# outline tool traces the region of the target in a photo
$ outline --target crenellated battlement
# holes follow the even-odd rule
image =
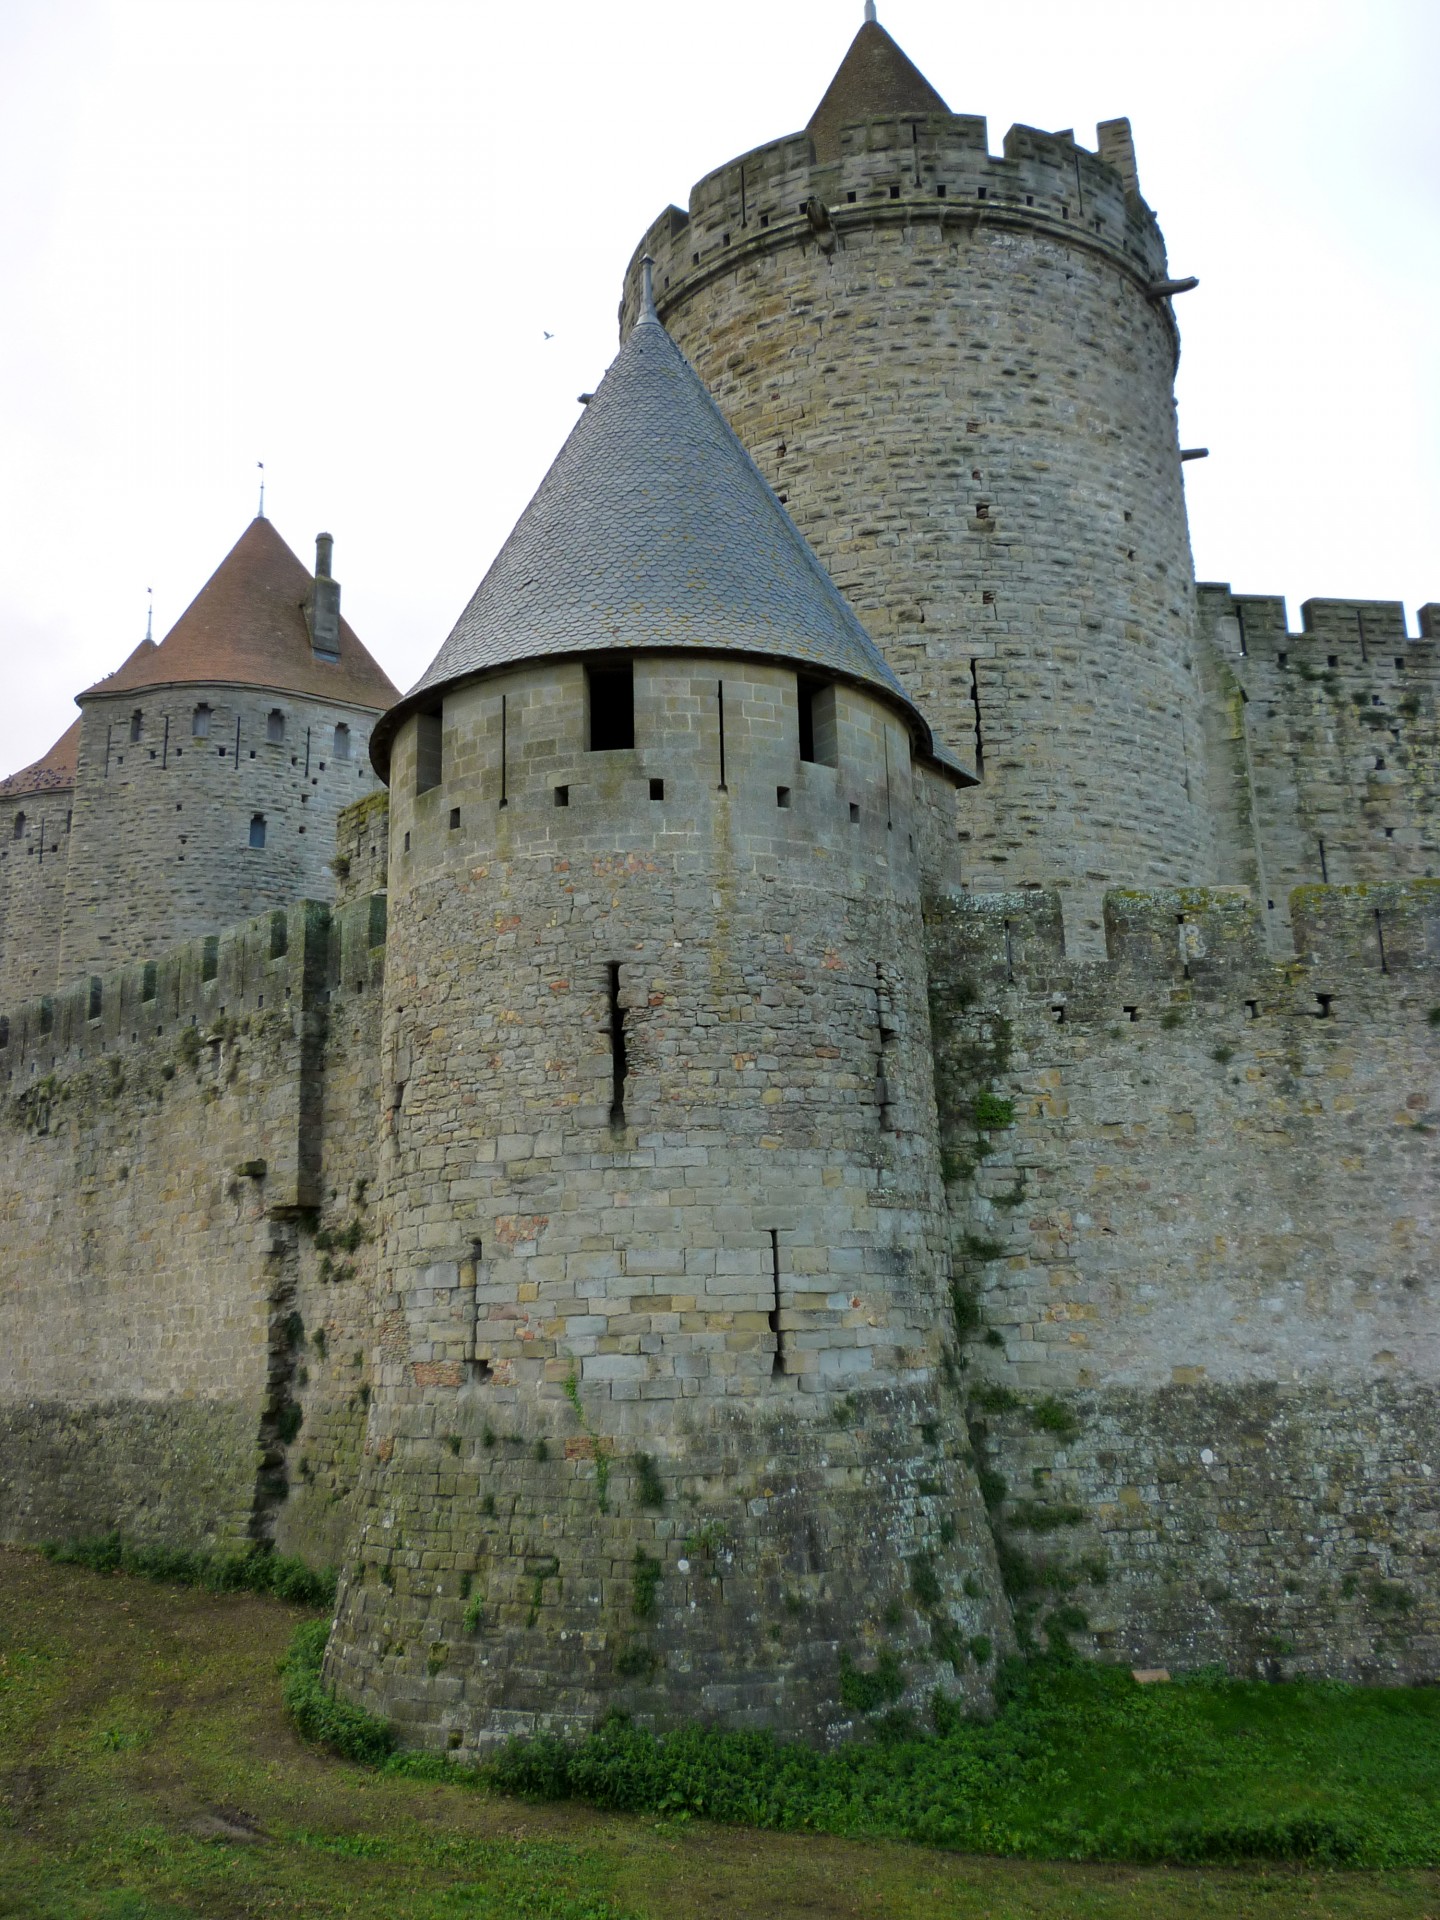
[[[984,228],[1004,231],[1022,227],[1108,256],[1146,289],[1167,278],[1165,246],[1154,216],[1139,196],[1128,123],[1114,120],[1101,127],[1098,153],[1079,146],[1069,132],[1052,133],[1017,124],[1007,132],[1000,156],[989,152],[987,124],[980,116],[910,114],[866,118],[840,129],[838,154],[822,163],[804,132],[770,142],[718,168],[695,184],[686,211],[671,205],[651,226],[629,263],[621,308],[622,337],[638,311],[640,257],[648,251],[656,261],[656,298],[661,314],[709,278],[761,253],[796,244],[843,249],[847,234],[881,225],[932,225],[958,245]]]
[[[1104,901],[1105,959],[1076,961],[1066,952],[1059,894],[1048,890],[948,897],[927,912],[931,956],[941,990],[961,978],[983,1006],[1012,995],[1050,1000],[1056,1021],[1142,1019],[1184,1002],[1227,1002],[1253,1019],[1265,1011],[1315,1011],[1317,990],[1337,1001],[1388,976],[1440,973],[1440,879],[1385,884],[1297,888],[1289,901],[1299,955],[1295,961],[1275,961],[1269,954],[1263,913],[1250,889],[1238,887],[1110,891]]]
[[[176,946],[150,962],[138,962],[108,974],[81,977],[57,994],[26,1002],[0,1018],[0,1097],[21,1093],[38,1079],[99,1058],[170,1044],[187,1028],[213,1034],[225,1025],[267,1013],[297,1019],[335,990],[366,991],[380,984],[386,929],[386,895],[376,892],[334,910],[319,901],[300,901],[221,932]]]
[[[1284,596],[1235,593],[1228,583],[1201,582],[1196,586],[1200,622],[1227,655],[1270,662],[1279,668],[1306,663],[1312,667],[1432,672],[1440,665],[1440,603],[1428,603],[1417,611],[1417,633],[1410,634],[1403,602],[1313,597],[1301,604],[1301,628],[1291,628]]]

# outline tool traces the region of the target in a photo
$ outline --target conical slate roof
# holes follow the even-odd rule
[[[33,793],[74,788],[80,738],[81,720],[77,717],[48,752],[27,767],[0,781],[0,798],[15,798]]]
[[[911,114],[949,114],[948,105],[888,33],[872,18],[866,18],[807,126],[819,165],[840,158],[840,129],[869,117]]]
[[[80,698],[179,684],[248,686],[315,696],[341,704],[379,710],[394,702],[398,692],[343,619],[339,621],[338,660],[330,661],[315,656],[304,609],[314,589],[313,577],[266,518],[255,518],[159,646],[139,647],[116,672],[92,686]]]
[[[623,649],[699,649],[769,655],[872,686],[905,707],[928,750],[928,727],[653,310],[642,316],[438,655],[405,700],[382,719],[372,736],[372,759],[386,778],[391,740],[402,719],[435,690],[498,667],[539,658]]]

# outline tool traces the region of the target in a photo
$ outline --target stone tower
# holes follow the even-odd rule
[[[1140,193],[1128,121],[1102,124],[1096,153],[1062,134],[1015,127],[992,157],[983,119],[954,114],[874,18],[867,18],[807,128],[720,166],[652,225],[630,266],[622,306],[622,334],[637,313],[640,253],[654,254],[659,313],[914,700],[957,748],[972,742],[983,785],[967,800],[961,844],[966,884],[982,892],[1057,881],[1076,925],[1094,937],[1103,884],[1160,885],[1211,878],[1211,831],[1205,805],[1200,693],[1192,666],[1194,594],[1172,389],[1178,346],[1163,238]]]
[[[142,642],[118,671],[78,696],[82,714],[73,829],[59,957],[59,983],[117,966],[299,898],[331,898],[336,814],[373,785],[367,750],[370,728],[398,692],[339,615],[339,586],[331,574],[331,536],[319,535],[314,578],[263,516],[255,519],[162,643]]]
[[[956,1404],[920,907],[921,862],[940,822],[952,846],[955,770],[658,321],[642,309],[614,365],[430,670],[373,736],[392,811],[380,1180],[382,1300],[359,1541],[343,1583],[329,1669],[346,1693],[393,1717],[408,1740],[470,1751],[522,1728],[576,1729],[616,1704],[654,1725],[691,1717],[825,1735],[868,1706],[948,1690],[984,1700],[990,1676],[966,1646],[1003,1638],[1003,1604]]]
[[[77,718],[46,754],[26,768],[0,782],[0,1008],[50,994],[56,985],[58,950],[66,882],[80,726]]]

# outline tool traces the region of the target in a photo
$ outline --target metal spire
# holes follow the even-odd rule
[[[262,460],[256,463],[261,475],[259,491],[259,502],[257,516],[261,519],[265,518],[265,493],[264,464]]]
[[[865,0],[864,13],[864,19],[865,23],[873,24],[877,23],[877,17],[875,0]]]
[[[153,641],[153,587],[147,587],[147,621],[145,637],[145,641]]]
[[[653,286],[653,257],[647,253],[642,259],[642,290],[641,309],[638,317],[637,324],[649,321],[659,324],[659,317],[655,306]]]

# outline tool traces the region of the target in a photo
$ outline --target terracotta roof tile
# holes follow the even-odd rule
[[[948,105],[888,33],[877,22],[868,21],[861,27],[807,127],[820,165],[840,158],[840,129],[870,117],[911,114],[949,114]]]
[[[74,785],[77,765],[81,723],[77,717],[48,752],[27,767],[0,781],[0,798],[13,798],[37,792],[72,789]]]
[[[266,519],[255,519],[158,647],[141,645],[116,672],[87,689],[80,699],[178,683],[247,686],[313,696],[374,711],[389,707],[400,694],[342,618],[339,629],[339,660],[331,662],[315,656],[303,607],[313,588],[312,575]]]

